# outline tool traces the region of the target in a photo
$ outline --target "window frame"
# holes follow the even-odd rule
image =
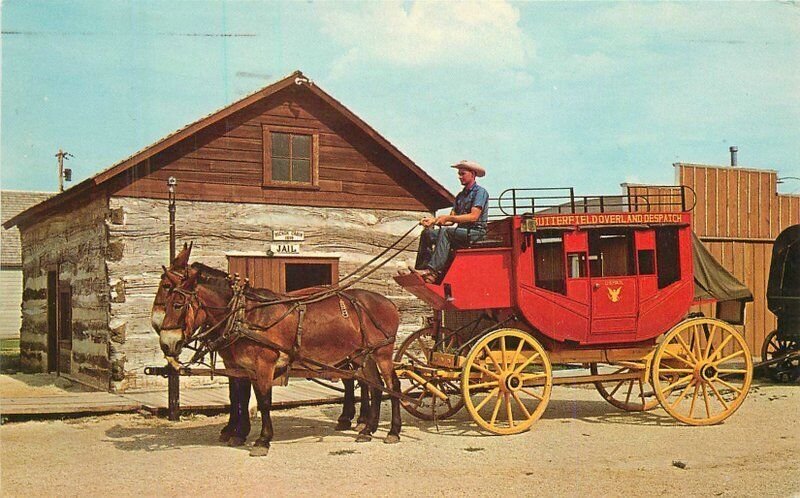
[[[277,188],[307,190],[319,190],[319,130],[313,128],[309,128],[294,126],[281,126],[262,124],[263,159],[262,188]],[[279,133],[311,136],[310,165],[311,182],[282,181],[272,180],[272,146],[271,133]]]

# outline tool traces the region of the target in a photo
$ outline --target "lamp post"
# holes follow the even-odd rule
[[[168,204],[169,218],[169,264],[171,265],[176,256],[175,218],[176,209],[175,204],[175,196],[177,183],[177,179],[174,177],[170,177],[167,181],[169,205]]]
[[[180,413],[180,379],[179,374],[175,369],[168,365],[167,369],[168,375],[168,419],[171,421],[178,421]],[[175,215],[176,211],[175,200],[177,181],[175,177],[169,177],[167,182],[168,190],[169,231],[169,265],[171,266],[176,256],[176,246]]]

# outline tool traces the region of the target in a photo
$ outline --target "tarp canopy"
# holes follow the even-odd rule
[[[734,300],[744,302],[753,302],[753,293],[717,261],[706,248],[697,236],[692,231],[693,243],[693,256],[695,291],[695,300],[715,299],[721,302]]]

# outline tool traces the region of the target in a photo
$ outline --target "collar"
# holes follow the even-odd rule
[[[466,186],[462,189],[462,193],[467,194],[471,192],[473,190],[478,186],[477,182],[474,182],[471,187],[467,188]]]

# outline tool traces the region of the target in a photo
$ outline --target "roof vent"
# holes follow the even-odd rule
[[[731,158],[730,161],[730,165],[733,167],[737,166],[738,163],[737,158],[738,146],[730,146],[729,149]]]

